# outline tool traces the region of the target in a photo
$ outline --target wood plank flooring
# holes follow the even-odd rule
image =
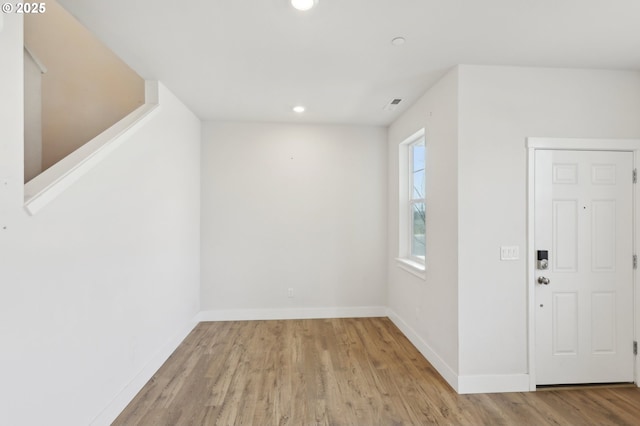
[[[200,323],[115,421],[115,425],[361,425],[640,425],[640,390],[636,387],[565,390],[525,393],[457,395],[388,318],[360,318],[354,319],[218,322]]]

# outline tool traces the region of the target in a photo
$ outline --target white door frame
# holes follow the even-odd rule
[[[535,350],[535,272],[536,274],[534,227],[535,211],[534,187],[535,181],[535,150],[577,150],[600,151],[624,151],[633,153],[633,164],[636,169],[640,164],[640,139],[594,139],[560,138],[531,138],[526,139],[526,146],[528,150],[528,177],[527,240],[528,331],[529,351],[529,391],[536,391]],[[638,214],[640,210],[640,197],[638,193],[639,183],[633,186],[633,252],[638,255],[638,241],[640,241],[640,231]],[[639,341],[638,336],[640,332],[640,293],[638,285],[639,280],[637,271],[633,271],[634,300],[634,340]],[[640,357],[636,355],[634,376],[636,385],[640,386]]]

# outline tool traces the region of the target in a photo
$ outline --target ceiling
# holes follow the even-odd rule
[[[458,64],[475,64],[640,70],[640,0],[319,0],[317,7],[305,13],[292,9],[286,0],[192,0],[183,2],[164,0],[59,0],[64,6],[144,78],[160,80],[203,120],[217,120],[388,125],[452,67]],[[404,99],[394,112],[382,108],[395,97]],[[404,36],[407,42],[401,46],[391,45],[391,38]],[[304,114],[295,114],[291,108],[300,103],[308,108]]]

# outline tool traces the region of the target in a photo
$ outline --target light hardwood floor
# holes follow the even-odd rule
[[[348,319],[224,322],[200,323],[117,419],[113,425],[353,425],[609,425],[640,425],[640,390],[634,387],[564,390],[524,393],[457,395],[388,318],[361,318]]]

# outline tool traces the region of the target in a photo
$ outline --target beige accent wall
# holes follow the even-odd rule
[[[42,172],[42,104],[41,100],[42,94],[42,76],[43,72],[29,52],[24,48],[24,119],[25,123],[24,130],[24,179],[25,183]]]
[[[51,166],[105,130],[144,103],[144,80],[123,62],[55,1],[47,1],[45,14],[24,15],[24,43],[47,68],[47,73],[42,76],[42,171]]]

